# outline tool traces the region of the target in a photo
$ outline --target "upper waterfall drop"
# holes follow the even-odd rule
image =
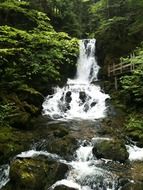
[[[95,58],[95,54],[96,40],[94,39],[83,39],[85,40],[80,40],[79,44],[80,52],[77,67],[77,71],[76,75],[74,79],[68,79],[67,84],[62,88],[58,87],[54,89],[55,93],[51,96],[48,96],[43,104],[43,114],[49,116],[54,119],[63,119],[61,118],[68,119],[96,119],[100,118],[105,117],[106,113],[106,109],[105,100],[110,97],[101,91],[101,89],[99,85],[92,84],[99,79],[97,77],[100,67],[99,67]]]
[[[77,72],[76,77],[76,81],[86,84],[86,83],[90,83],[96,80],[97,80],[97,78],[98,72],[100,67],[99,67],[95,58],[95,48],[96,40],[94,39],[90,39],[92,40],[85,39],[87,40],[81,40],[79,43],[80,49],[80,53],[78,61]]]

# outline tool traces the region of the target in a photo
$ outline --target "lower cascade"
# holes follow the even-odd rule
[[[67,178],[56,182],[53,186],[51,186],[50,190],[55,189],[55,187],[62,186],[62,185],[71,188],[79,190],[113,190],[117,189],[116,182],[116,176],[114,175],[110,172],[98,166],[104,164],[105,161],[96,159],[92,152],[94,142],[94,138],[89,142],[83,141],[79,148],[77,150],[75,154],[75,160],[69,163],[70,167],[71,165],[71,170],[67,173]]]
[[[94,85],[97,83],[98,79],[97,77],[100,67],[99,67],[95,58],[95,50],[96,40],[94,39],[87,39],[83,40],[80,40],[80,53],[78,61],[76,77],[73,80],[69,79],[68,80],[66,85],[62,88],[58,87],[54,89],[55,93],[52,95],[48,96],[43,104],[43,114],[49,116],[53,119],[63,119],[61,118],[68,119],[96,119],[104,117],[106,115],[106,111],[105,100],[110,97],[109,96],[103,93],[99,85]]]

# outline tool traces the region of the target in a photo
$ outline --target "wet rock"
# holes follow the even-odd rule
[[[66,103],[64,106],[63,112],[64,111],[65,113],[68,109],[69,111],[71,107],[70,107],[69,103]]]
[[[86,113],[89,109],[89,106],[90,105],[86,104],[84,106],[84,110]]]
[[[70,103],[72,99],[71,96],[71,91],[68,91],[67,93],[66,91],[65,100],[64,104],[63,101],[64,100],[62,97],[61,99],[61,103],[59,103],[59,107],[63,113],[64,112],[65,112],[70,109]],[[64,95],[63,96],[64,98]]]
[[[54,136],[57,137],[61,138],[67,135],[68,135],[69,132],[68,129],[64,128],[65,127],[61,127],[58,129],[57,127],[57,129],[53,131]]]
[[[71,135],[67,135],[62,138],[58,138],[52,137],[48,140],[46,145],[46,149],[48,152],[55,153],[67,159],[71,157],[72,155],[73,157],[73,153],[77,148],[77,140],[73,137],[69,136]],[[61,133],[60,135],[62,135]]]
[[[57,186],[53,189],[56,190],[78,190],[75,188],[69,187],[64,185],[61,185]]]
[[[62,102],[64,101],[59,101],[58,106],[61,111],[61,112],[65,112],[66,111],[66,107],[64,103]],[[57,114],[60,118],[61,116],[60,117],[57,113],[56,116]],[[58,119],[59,119],[59,118],[58,117]]]
[[[122,185],[122,187],[131,182],[130,181],[129,179],[124,177],[124,178],[119,179],[118,183],[119,185],[120,188]]]
[[[42,151],[40,150],[48,151],[48,152],[57,154],[62,157],[68,159],[70,159],[73,155],[73,151],[74,153],[78,146],[78,142],[77,139],[76,139],[69,129],[69,126],[65,126],[61,124],[51,124],[50,127],[49,125],[45,131],[44,127],[40,128],[39,134],[40,132],[41,136],[41,139],[34,144],[34,146],[36,149],[37,150]],[[43,133],[45,133],[43,137],[42,139],[42,137]],[[42,131],[43,129],[43,132]]]
[[[98,103],[96,102],[92,102],[90,106],[93,107]]]
[[[124,162],[128,159],[129,155],[124,144],[121,140],[113,139],[115,140],[106,140],[100,141],[96,143],[93,149],[93,154],[99,159],[101,158],[110,159],[114,161]]]
[[[86,100],[86,96],[87,97],[85,92],[84,91],[80,91],[82,92],[79,92],[79,98],[82,102],[83,104]]]
[[[68,166],[62,163],[57,162],[44,157],[45,156],[38,156],[40,157],[33,158],[17,159],[13,161],[12,160],[10,171],[10,181],[8,185],[12,187],[11,189],[20,190],[37,190],[41,189],[41,190],[49,187],[58,180],[59,180],[63,179],[68,169]]]
[[[53,117],[55,119],[60,119],[62,117],[60,115],[56,114],[54,114]]]
[[[71,91],[68,91],[65,96],[65,101],[68,103],[70,103],[72,99],[71,96]]]
[[[110,106],[111,104],[111,100],[112,99],[108,98],[105,100],[106,106]]]

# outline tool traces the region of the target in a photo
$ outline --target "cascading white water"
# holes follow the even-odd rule
[[[102,165],[104,161],[102,160],[97,160],[93,154],[92,152],[93,146],[95,139],[92,140],[94,141],[92,141],[85,146],[84,141],[81,145],[76,151],[75,160],[69,163],[69,164],[71,167],[71,169],[67,175],[67,178],[56,182],[50,189],[54,189],[56,186],[63,185],[80,190],[115,190],[116,186],[116,176],[115,176],[110,172],[101,168],[97,165]],[[104,138],[103,138],[100,140],[104,140]],[[99,138],[96,139],[99,140]]]
[[[7,185],[8,180],[9,182],[9,178],[10,166],[7,164],[3,165],[1,165],[0,168],[0,190],[6,183]]]
[[[43,113],[49,116],[54,119],[62,119],[60,118],[69,119],[98,119],[106,116],[106,109],[105,100],[110,97],[102,92],[100,86],[95,84],[98,79],[97,75],[100,68],[97,63],[95,56],[95,50],[96,40],[92,39],[88,40],[81,40],[79,44],[80,46],[80,52],[75,79],[68,79],[67,84],[62,88],[55,88],[55,94],[52,96],[48,96],[43,104]],[[83,190],[92,190],[96,189],[105,190],[114,190],[114,179],[113,175],[109,172],[97,166],[102,161],[96,159],[92,152],[93,147],[96,139],[92,139],[92,141],[85,145],[84,141],[76,152],[75,160],[67,164],[71,165],[71,168],[66,178],[55,183],[51,188],[52,190],[56,186],[61,185],[65,185],[76,189]]]
[[[100,67],[99,67],[95,58],[95,48],[96,40],[94,39],[87,39],[85,40],[81,40],[80,43],[80,53],[78,61],[77,72],[75,79],[71,80],[72,79],[68,79],[67,84],[62,88],[58,87],[54,89],[55,91],[54,95],[50,96],[48,96],[43,104],[43,114],[49,116],[54,119],[59,119],[63,118],[68,119],[96,119],[104,117],[105,115],[106,108],[105,103],[105,99],[109,98],[109,96],[103,93],[101,90],[100,86],[93,84],[97,79],[98,72]]]
[[[78,61],[77,69],[76,80],[74,80],[76,83],[81,84],[89,84],[94,81],[92,80],[97,80],[97,75],[100,67],[97,64],[95,57],[95,48],[96,40],[94,39],[90,40],[81,40],[79,43],[80,53]]]

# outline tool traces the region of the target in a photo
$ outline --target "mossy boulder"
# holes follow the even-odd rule
[[[10,175],[10,181],[8,185],[6,186],[11,186],[11,190],[15,189],[16,190],[43,190],[50,187],[50,186],[58,180],[59,180],[63,179],[68,169],[68,166],[65,164],[54,161],[43,156],[38,156],[40,157],[32,158],[18,159],[14,160],[11,162]]]
[[[47,146],[47,150],[50,152],[55,153],[65,158],[68,158],[74,154],[72,153],[76,150],[77,146],[77,140],[73,137],[69,136],[71,135],[66,135],[68,136],[64,136],[63,138],[53,138],[48,142]]]
[[[54,130],[50,132],[49,133],[46,139],[44,139],[44,143],[43,144],[43,140],[39,142],[38,147],[37,145],[37,150],[45,150],[51,153],[54,153],[59,155],[66,159],[70,159],[73,155],[73,153],[77,148],[77,142],[76,138],[69,134],[68,129],[67,129],[60,127],[59,128],[59,129]]]
[[[101,158],[110,159],[114,161],[124,162],[128,159],[129,155],[124,144],[121,140],[115,139],[111,139],[113,140],[106,140],[100,141],[96,143],[93,149],[93,154],[99,159]]]
[[[70,128],[69,124],[65,123],[55,122],[56,123],[52,122],[48,126],[47,119],[47,118],[43,117],[45,118],[39,118],[39,120],[36,120],[36,124],[35,128],[39,129],[38,130],[39,135],[41,136],[40,140],[37,141],[35,147],[38,151],[44,150],[48,152],[57,154],[65,159],[70,159],[73,157],[73,153],[78,147],[78,143],[77,139],[74,135],[70,129]]]

